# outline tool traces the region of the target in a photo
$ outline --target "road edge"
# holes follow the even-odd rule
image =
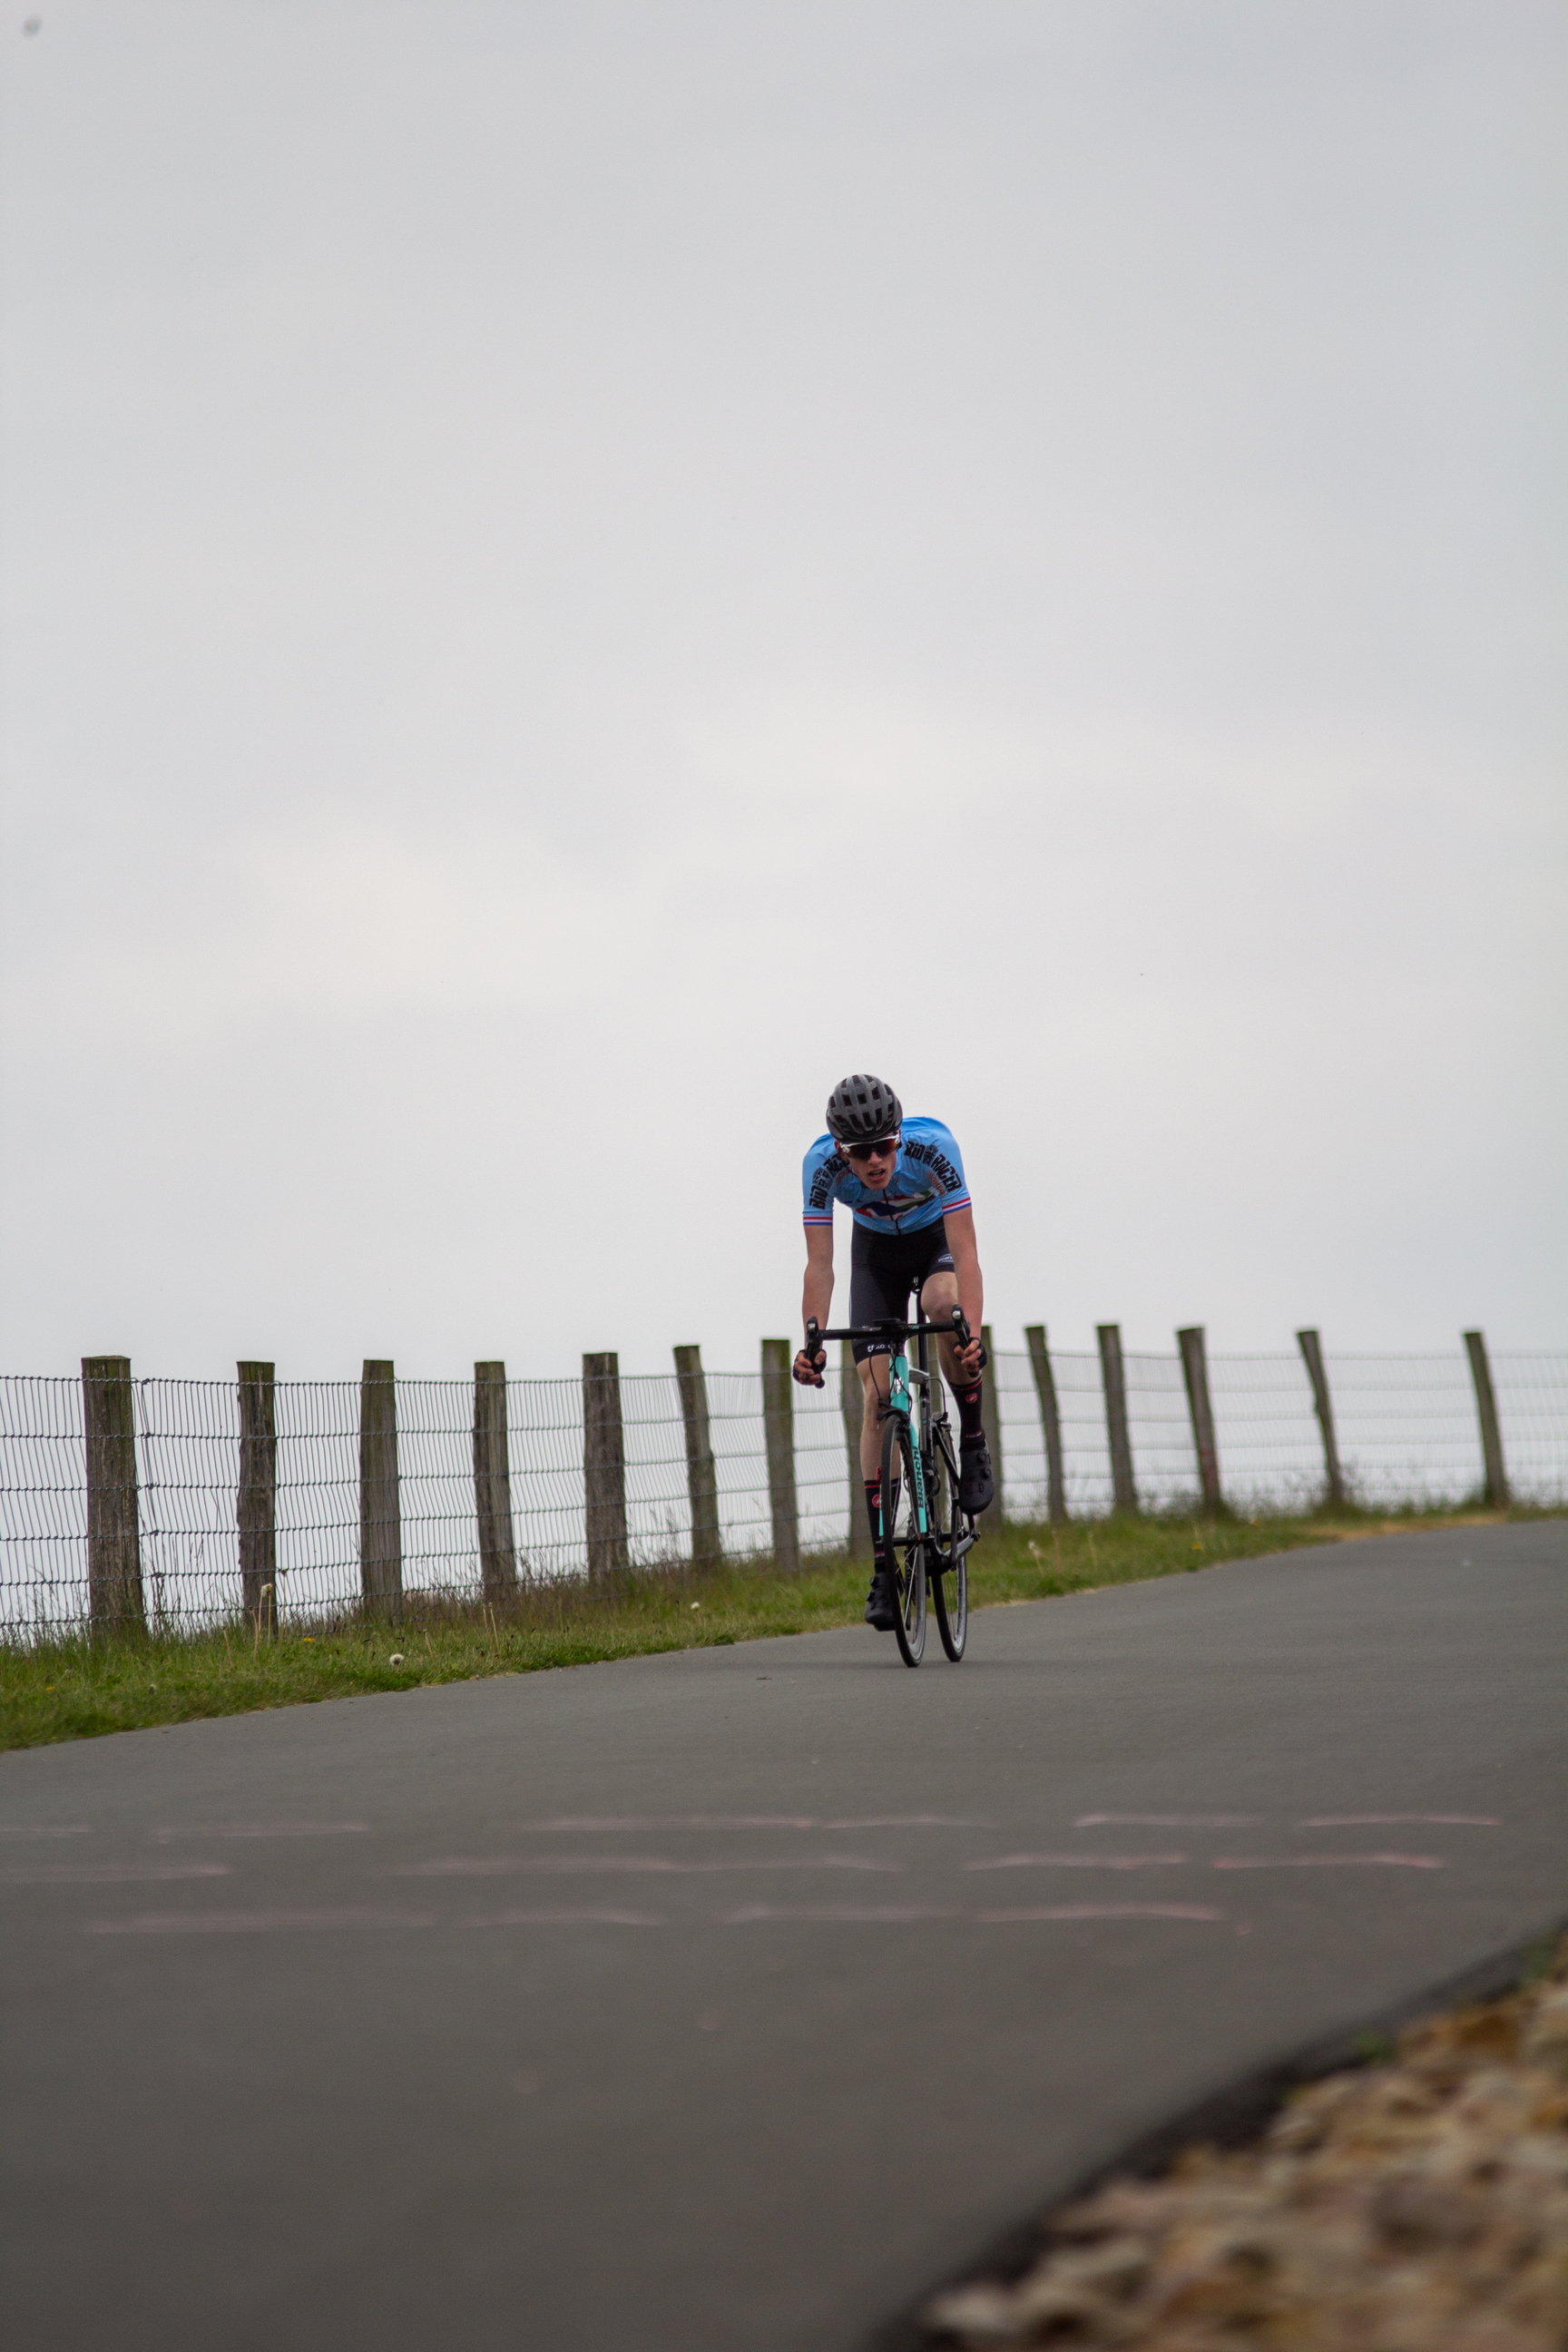
[[[1291,2091],[1331,2074],[1368,2063],[1367,2043],[1392,2040],[1409,2024],[1469,2001],[1496,2000],[1517,1987],[1539,1957],[1568,1931],[1568,1911],[1500,1950],[1356,2021],[1260,2065],[1183,2107],[1165,2121],[1140,2131],[1112,2155],[1088,2167],[1023,2221],[1001,2230],[963,2263],[930,2278],[898,2311],[860,2339],[863,2352],[931,2352],[936,2340],[921,2318],[936,2294],[981,2280],[1012,2282],[1031,2268],[1047,2247],[1048,2215],[1091,2194],[1114,2176],[1146,2178],[1163,2172],[1183,2148],[1195,2142],[1237,2148],[1256,2139]]]

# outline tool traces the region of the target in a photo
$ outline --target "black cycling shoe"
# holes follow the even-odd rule
[[[878,1571],[873,1578],[868,1596],[865,1616],[866,1622],[876,1630],[885,1632],[895,1630],[896,1607],[889,1580],[885,1571]]]
[[[995,1486],[990,1454],[984,1433],[961,1440],[961,1469],[959,1498],[962,1508],[971,1516],[977,1516],[988,1508],[994,1499]]]

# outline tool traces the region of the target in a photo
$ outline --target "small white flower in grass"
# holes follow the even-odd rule
[[[691,1610],[695,1612],[700,1609],[700,1601],[694,1601],[690,1605]]]
[[[391,1654],[389,1664],[394,1666],[399,1666],[405,1663],[405,1654]]]

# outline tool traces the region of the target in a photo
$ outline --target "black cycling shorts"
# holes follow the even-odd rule
[[[853,1227],[851,1255],[850,1321],[857,1326],[907,1315],[910,1293],[919,1291],[931,1274],[955,1270],[941,1219],[910,1234],[875,1234],[857,1223]],[[853,1343],[853,1358],[858,1364],[874,1355],[892,1352],[892,1341],[857,1341]]]

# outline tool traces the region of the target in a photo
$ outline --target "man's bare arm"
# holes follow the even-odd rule
[[[834,1236],[831,1225],[805,1227],[807,1259],[803,1295],[803,1326],[812,1319],[824,1328],[828,1322],[834,1286]],[[817,1364],[808,1361],[804,1348],[796,1355],[794,1368],[795,1379],[805,1384],[823,1386],[823,1374]]]
[[[973,1208],[968,1207],[944,1213],[944,1234],[954,1263],[959,1305],[973,1336],[970,1348],[961,1360],[971,1379],[978,1375],[980,1338],[984,1318],[984,1283],[978,1253]]]

